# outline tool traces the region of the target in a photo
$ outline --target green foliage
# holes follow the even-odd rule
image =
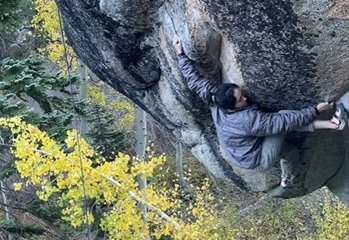
[[[19,2],[20,2],[19,0],[7,1],[2,0],[1,2],[0,0],[0,18],[2,25],[9,23],[13,21],[16,21],[17,19],[15,16],[16,9]]]
[[[53,202],[47,203],[43,202],[36,198],[34,198],[28,203],[27,208],[29,212],[30,212],[37,217],[41,218],[39,219],[44,219],[49,222],[54,223],[62,217],[62,208],[54,204],[51,203]]]
[[[0,179],[1,181],[8,177],[16,172],[16,169],[13,161],[10,162],[4,165],[0,168]]]
[[[343,204],[338,198],[334,198],[330,192],[328,191],[325,192],[325,197],[324,202],[320,205],[323,207],[311,207],[312,217],[313,221],[314,220],[316,228],[316,235],[315,235],[317,239],[336,240],[338,239],[345,240],[349,239],[349,211],[348,207]]]
[[[225,191],[216,197],[221,202],[216,202],[221,210],[219,212],[219,216],[216,220],[218,239],[264,240],[287,240],[297,239],[300,240],[311,240],[348,239],[349,235],[348,230],[349,226],[348,222],[349,218],[348,212],[348,208],[335,197],[328,190],[322,189],[308,195],[300,198],[284,200],[268,198],[258,201],[251,196],[252,193],[236,192],[232,194]],[[198,166],[197,160],[187,155],[184,159],[187,181],[201,181],[207,173]],[[175,172],[175,162],[173,158],[171,161],[167,161],[162,170],[158,169],[162,174],[151,180],[169,185],[176,179]],[[249,206],[250,210],[239,212],[250,204],[253,204],[257,201],[256,205]]]
[[[59,74],[53,75],[46,74],[43,64],[44,64],[44,58],[39,56],[36,57],[30,56],[22,60],[7,59],[2,62],[1,67],[2,81],[0,85],[0,90],[3,90],[7,94],[14,94],[20,99],[22,94],[25,94],[37,101],[45,112],[51,112],[58,106],[62,106],[65,108],[70,104],[56,96],[49,96],[47,93],[48,90],[53,90],[65,94],[70,97],[76,94],[76,92],[68,91],[67,87],[78,83],[78,77],[63,77]]]
[[[44,229],[31,224],[21,224],[17,223],[14,221],[2,221],[4,222],[0,222],[0,230],[2,229],[8,232],[13,233],[21,233],[21,235],[40,235],[44,233],[45,231]]]
[[[222,212],[220,224],[220,239],[230,239],[229,236],[234,236],[238,239],[252,239],[267,240],[271,239],[275,240],[294,239],[298,239],[305,234],[305,231],[301,231],[302,222],[299,217],[297,206],[286,201],[276,205],[272,199],[270,202],[264,204],[257,210],[249,212],[245,214],[240,214],[235,204],[231,203],[227,204]]]
[[[125,131],[131,132],[134,128],[135,112],[133,104],[119,93],[106,84],[100,81],[101,82],[89,84],[88,89],[88,97],[90,101],[104,109],[109,112],[115,114],[118,120],[116,124],[118,127]],[[109,102],[107,98],[112,98],[114,101]],[[105,93],[107,88],[108,96]]]
[[[219,239],[250,239],[267,240],[271,239],[280,240],[290,239],[309,240],[319,239],[320,240],[345,240],[349,239],[349,211],[347,207],[329,192],[323,189],[311,195],[296,199],[284,200],[270,199],[266,199],[262,202],[258,203],[258,207],[241,214],[234,201],[223,200],[225,205],[218,221],[219,229]]]
[[[48,74],[44,66],[45,62],[43,57],[39,56],[31,56],[27,58],[17,60],[11,59],[7,59],[1,62],[0,69],[0,89],[1,93],[0,98],[0,114],[4,117],[11,117],[20,116],[28,122],[44,130],[59,143],[63,144],[66,134],[66,130],[71,127],[75,119],[84,117],[87,121],[91,131],[88,135],[88,138],[99,154],[110,160],[110,156],[119,151],[125,148],[126,141],[123,133],[116,128],[113,116],[95,104],[81,101],[76,98],[79,83],[79,79],[75,76],[71,77],[63,76],[59,73],[55,74]],[[51,208],[48,205],[44,206],[43,202],[34,201],[27,206],[29,211],[38,217],[51,221],[58,220],[61,216],[61,208],[56,205]],[[14,173],[14,163],[10,162],[7,166],[3,167],[0,172],[0,177],[5,178]],[[10,141],[11,133],[5,129],[1,129],[1,135],[6,142]],[[14,183],[15,189],[20,189],[23,183]]]
[[[21,60],[7,59],[2,62],[0,66],[0,89],[1,93],[0,100],[0,114],[4,117],[9,117],[20,116],[26,121],[37,126],[41,129],[45,130],[50,136],[62,142],[66,135],[65,134],[67,127],[72,123],[74,116],[85,116],[90,126],[88,135],[90,141],[99,153],[108,158],[107,154],[111,155],[125,148],[126,141],[123,133],[116,128],[113,116],[106,111],[95,104],[81,101],[76,98],[79,80],[76,76],[63,76],[59,73],[54,75],[46,73],[44,66],[44,58],[40,56],[31,56]]]
[[[26,52],[27,46],[23,45],[23,43],[27,42],[29,37],[28,34],[28,29],[30,28],[30,24],[31,18],[33,14],[32,1],[30,0],[10,0],[12,1],[1,0],[0,3],[0,59],[13,54],[19,55]],[[16,42],[15,47],[10,45]]]
[[[12,1],[1,0],[0,3],[0,32],[10,31],[12,33],[16,31],[16,28],[20,27],[20,26],[25,20],[29,20],[31,15],[33,12],[31,8],[32,8],[32,4],[30,0],[10,0]]]
[[[125,134],[119,130],[118,130],[116,122],[113,116],[107,110],[100,107],[99,105],[91,103],[85,112],[86,120],[90,123],[89,130],[87,134],[87,138],[89,142],[95,149],[97,153],[103,156],[106,160],[111,161],[115,159],[115,154],[125,149],[128,144]]]
[[[74,108],[80,104],[79,101],[74,100],[75,91],[71,91],[67,88],[71,85],[73,90],[74,85],[78,84],[78,77],[64,77],[59,74],[53,75],[46,74],[43,65],[45,60],[41,57],[31,56],[22,60],[7,59],[2,62],[0,66],[0,79],[1,77],[0,88],[1,93],[0,100],[0,114],[5,117],[22,116],[23,119],[46,130],[51,136],[55,136],[58,139],[64,139],[66,127],[71,123],[74,115]]]
[[[133,129],[134,123],[134,111],[132,103],[126,100],[118,93],[102,82],[88,84],[88,100],[90,103],[90,107],[85,111],[86,120],[90,122],[90,130],[87,136],[90,144],[95,146],[96,151],[108,160],[113,160],[116,153],[120,151],[125,150],[125,146],[129,146],[132,142],[127,139],[124,133]],[[107,98],[117,99],[107,104]],[[111,96],[107,96],[105,92],[106,87]]]

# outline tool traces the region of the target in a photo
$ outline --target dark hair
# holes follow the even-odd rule
[[[235,97],[234,96],[234,89],[240,87],[236,84],[230,83],[223,83],[218,86],[214,94],[215,99],[215,103],[220,107],[224,109],[234,109],[234,108],[236,101]]]

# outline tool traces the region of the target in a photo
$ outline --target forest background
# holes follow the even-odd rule
[[[0,0],[0,126],[0,162],[1,206],[0,239],[218,239],[349,239],[349,210],[325,187],[305,197],[286,200],[272,199],[262,194],[242,192],[237,188],[228,193],[221,190],[221,183],[210,175],[182,146],[179,142],[143,111],[113,89],[99,80],[76,56],[64,34],[62,21],[54,0]]]

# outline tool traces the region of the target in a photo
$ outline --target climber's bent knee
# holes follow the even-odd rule
[[[262,149],[260,159],[260,163],[258,167],[256,168],[260,171],[266,171],[272,168],[275,164],[279,162],[279,157],[283,143],[284,138],[285,134],[281,133],[282,134],[273,135],[265,137],[262,143]]]

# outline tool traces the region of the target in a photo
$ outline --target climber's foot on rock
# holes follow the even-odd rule
[[[332,123],[336,125],[337,125],[337,130],[343,130],[347,124],[348,122],[348,118],[347,113],[345,109],[343,104],[341,103],[340,103],[336,105],[336,111],[334,115],[330,121]]]
[[[297,177],[292,176],[292,177],[288,175],[289,176],[283,177],[281,179],[280,186],[283,188],[294,188],[301,187],[302,185],[302,181],[301,183],[298,179],[297,181]]]
[[[290,184],[291,179],[288,177],[282,177],[280,184],[281,187],[285,188],[289,186]]]

